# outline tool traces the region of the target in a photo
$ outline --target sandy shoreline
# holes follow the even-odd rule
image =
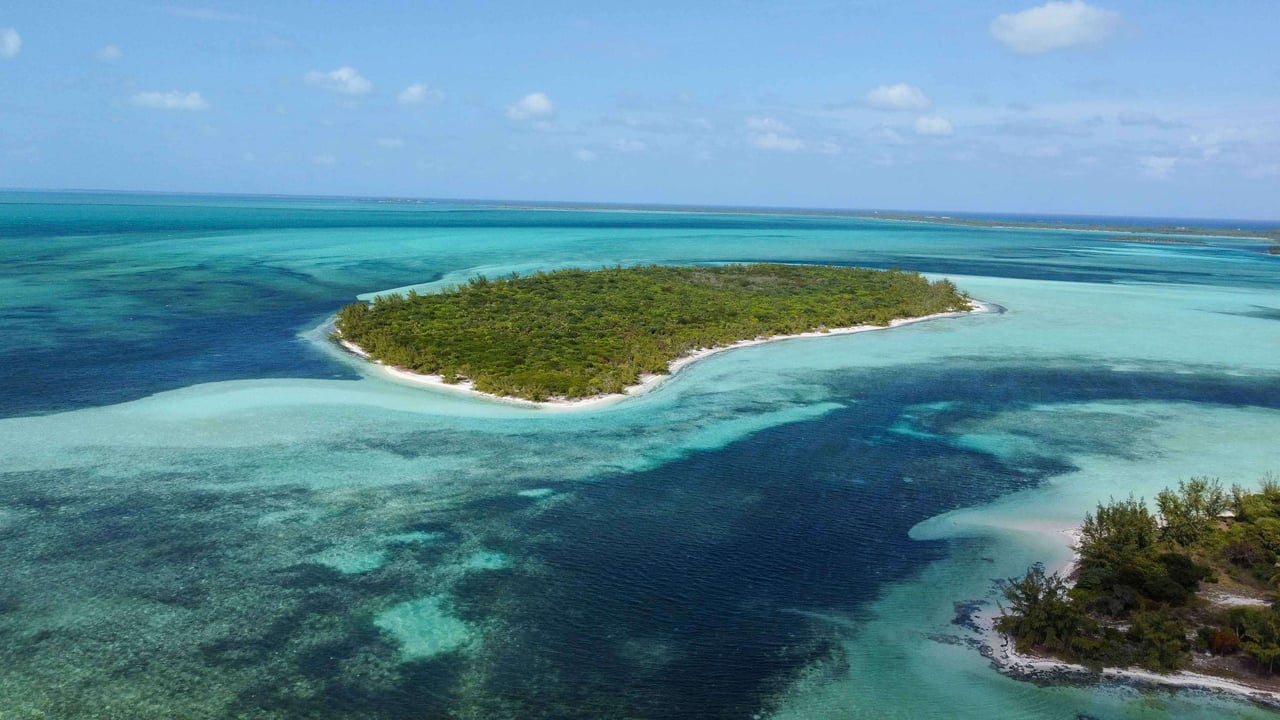
[[[869,325],[831,329],[825,332],[816,331],[789,335],[780,335],[741,341],[725,346],[700,349],[672,361],[666,374],[642,374],[639,383],[628,387],[623,392],[570,400],[562,398],[539,402],[477,391],[470,381],[447,384],[441,375],[428,375],[386,365],[372,358],[359,345],[344,339],[338,338],[339,344],[349,352],[371,361],[384,375],[392,379],[408,383],[526,407],[565,409],[582,409],[615,403],[623,399],[649,391],[684,367],[715,354],[739,348],[784,340],[845,335],[878,330],[883,330],[931,320],[992,312],[992,307],[976,300],[971,302],[973,309],[969,311],[957,311],[892,321],[887,326]]]
[[[975,614],[974,619],[983,635],[978,652],[990,659],[996,670],[1010,677],[1042,684],[1096,683],[1101,682],[1170,690],[1193,690],[1227,695],[1273,709],[1280,709],[1280,693],[1253,687],[1236,681],[1186,670],[1165,674],[1134,668],[1105,668],[1099,671],[1052,658],[1017,652],[1011,637],[995,629],[994,625],[1000,613],[993,609]],[[1046,571],[1068,577],[1075,571],[1080,557],[1075,548],[1080,538],[1079,526],[1067,529],[1052,523],[1038,524],[1031,522],[1017,528],[1057,539],[1065,538],[1072,553],[1069,559],[1057,567],[1047,567]]]

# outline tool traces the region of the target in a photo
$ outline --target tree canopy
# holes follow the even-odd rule
[[[714,266],[653,266],[604,268],[593,271],[571,269],[491,280],[483,276],[438,294],[392,294],[341,308],[335,323],[341,337],[359,345],[375,360],[421,373],[442,375],[447,382],[469,379],[479,391],[540,401],[555,397],[574,398],[621,392],[647,373],[666,374],[670,362],[696,349],[728,345],[744,339],[862,325],[886,325],[894,320],[972,308],[966,296],[947,280],[931,282],[916,273],[840,267],[769,264]]]
[[[1137,665],[1167,672],[1187,666],[1193,649],[1216,655],[1244,654],[1259,671],[1273,672],[1280,661],[1280,606],[1221,606],[1206,602],[1197,594],[1202,582],[1227,583],[1273,600],[1280,581],[1280,482],[1268,476],[1256,492],[1235,486],[1228,492],[1215,480],[1198,476],[1157,494],[1158,515],[1153,515],[1141,499],[1112,500],[1086,515],[1078,548],[1080,559],[1074,587],[1057,575],[1046,575],[1041,565],[1032,567],[1023,577],[1004,580],[999,587],[1007,605],[996,627],[1012,635],[1023,650],[1033,647],[1090,665]]]

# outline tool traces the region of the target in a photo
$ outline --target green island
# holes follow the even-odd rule
[[[1280,686],[1280,607],[1276,604],[1280,570],[1280,480],[1268,475],[1256,492],[1235,486],[1226,491],[1217,480],[1195,477],[1157,495],[1158,514],[1151,513],[1142,499],[1111,500],[1086,516],[1077,547],[1078,563],[1071,580],[1033,565],[1024,576],[1002,581],[1002,614],[995,627],[1013,638],[1019,652],[1052,657],[1093,669],[1139,667],[1162,674],[1187,669],[1275,692]]]
[[[357,346],[376,361],[454,383],[467,379],[480,392],[535,401],[582,398],[624,392],[647,374],[667,374],[671,362],[699,349],[719,347],[750,339],[868,325],[887,326],[891,321],[973,309],[968,298],[948,280],[931,281],[914,272],[811,265],[739,264],[716,266],[649,266],[565,270],[491,279],[480,276],[463,285],[432,294],[391,294],[341,308],[336,317],[337,338]]]

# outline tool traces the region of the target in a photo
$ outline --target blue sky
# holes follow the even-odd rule
[[[1280,7],[1274,0],[907,2],[672,2],[622,3],[230,2],[189,4],[13,0],[0,7],[0,188],[69,188],[1028,212],[1057,212],[1280,219],[1280,60],[1274,50]]]

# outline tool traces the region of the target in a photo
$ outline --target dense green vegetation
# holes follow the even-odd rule
[[[932,282],[915,273],[839,267],[750,264],[697,267],[652,266],[559,271],[491,280],[482,276],[440,294],[391,295],[341,308],[335,323],[340,334],[382,362],[426,374],[441,374],[449,383],[468,378],[479,391],[540,401],[553,397],[574,398],[621,392],[646,373],[665,374],[671,361],[698,348],[728,345],[743,339],[869,324],[888,325],[891,320],[971,308],[969,301],[947,280]]]
[[[1038,650],[1091,666],[1140,666],[1160,672],[1188,667],[1194,650],[1217,656],[1243,655],[1252,670],[1270,674],[1280,662],[1280,608],[1274,604],[1276,587],[1280,582],[1280,482],[1269,476],[1255,493],[1237,486],[1225,491],[1217,481],[1195,477],[1157,495],[1158,515],[1152,514],[1142,500],[1132,498],[1101,504],[1085,518],[1079,547],[1079,563],[1074,587],[1056,574],[1047,575],[1041,565],[1030,568],[1024,576],[1003,581],[1004,613],[996,627],[1012,636],[1021,650]],[[1197,593],[1206,581],[1245,595],[1272,601],[1270,605],[1214,605]]]

